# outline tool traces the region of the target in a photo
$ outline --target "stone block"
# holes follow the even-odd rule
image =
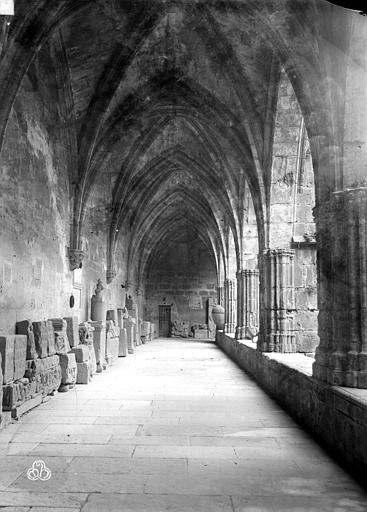
[[[131,318],[124,318],[124,327],[126,330],[127,335],[127,339],[128,353],[132,354],[135,352],[134,335],[134,325]]]
[[[44,358],[48,356],[48,336],[47,329],[45,321],[39,321],[37,322],[33,322],[33,329],[36,349],[37,353],[40,358]]]
[[[75,354],[75,358],[77,363],[81,363],[86,362],[89,360],[90,356],[90,351],[88,346],[86,345],[79,345],[73,348],[72,347],[71,352]]]
[[[27,335],[27,350],[26,359],[34,359],[38,358],[38,355],[36,349],[32,322],[29,319],[16,323],[16,330],[17,334]]]
[[[61,381],[61,368],[58,354],[43,359],[31,360],[27,360],[26,363],[25,378],[28,378],[30,382],[35,382],[36,386],[36,393],[41,392],[45,396],[59,388]]]
[[[94,346],[93,345],[93,335],[94,327],[92,327],[88,322],[84,322],[79,324],[79,344],[88,345]]]
[[[123,322],[125,311],[124,309],[120,308],[118,308],[117,311],[117,325],[121,328],[119,329],[123,328]]]
[[[0,351],[0,404],[2,404],[3,400],[3,389],[2,382],[3,384],[2,366],[2,356]],[[2,413],[2,407],[0,407],[0,426],[2,426],[2,420],[3,422]]]
[[[105,358],[106,350],[106,326],[103,322],[99,321],[93,321],[89,324],[94,327],[93,336],[93,343],[95,355],[96,363],[96,369],[97,373],[100,373],[106,364]]]
[[[14,336],[0,336],[0,351],[2,362],[2,368],[3,384],[8,384],[14,380]]]
[[[18,380],[24,377],[26,363],[27,343],[27,339],[26,335],[15,335],[14,338],[14,380]]]
[[[118,326],[118,318],[117,309],[110,309],[112,310],[107,310],[106,317],[106,321],[113,321],[115,326]]]
[[[301,332],[297,333],[299,350],[300,352],[309,353],[315,352],[317,347],[318,346],[320,341],[318,336],[317,331],[304,331],[306,332]]]
[[[88,384],[90,380],[90,370],[88,362],[77,362],[77,378],[76,383],[79,384]]]
[[[93,345],[88,345],[88,348],[90,353],[88,362],[90,370],[90,376],[92,379],[92,377],[96,372],[96,361],[94,347]]]
[[[155,324],[151,322],[150,324],[151,332],[151,340],[152,340],[157,337],[156,328],[156,324]]]
[[[150,322],[146,321],[143,321],[141,324],[141,336],[150,337]]]
[[[318,316],[316,311],[304,311],[300,310],[295,315],[295,330],[313,331],[317,331],[318,327],[318,319],[317,321]]]
[[[26,401],[31,399],[37,395],[37,390],[36,381],[29,381],[26,377],[19,380],[3,386],[3,409],[8,411],[12,410],[16,407],[18,407]]]
[[[78,318],[74,316],[72,317],[64,317],[63,320],[65,320],[66,324],[66,329],[67,337],[71,348],[72,347],[79,345],[80,340],[79,335],[79,327]]]
[[[127,337],[127,333],[126,328],[122,328],[120,329],[119,340],[119,347],[118,356],[121,357],[126,357],[128,353]]]
[[[112,361],[113,362],[117,361],[119,353],[119,338],[117,337],[111,339],[110,350]]]
[[[48,338],[48,356],[52,356],[56,354],[55,339],[55,334],[52,322],[49,320],[46,321],[46,326]]]
[[[59,355],[61,371],[61,385],[73,385],[76,383],[77,371],[77,366],[74,353],[68,353],[66,354],[61,354]]]
[[[207,329],[194,329],[193,333],[193,337],[197,339],[206,339],[209,337],[209,333]]]

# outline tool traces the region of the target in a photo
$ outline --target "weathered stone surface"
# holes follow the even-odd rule
[[[43,359],[31,360],[26,360],[26,368],[24,376],[31,382],[35,381],[36,385],[36,393],[41,392],[44,396],[51,393],[59,388],[61,381],[61,368],[58,354]]]
[[[305,425],[335,453],[363,475],[367,469],[367,410],[366,401],[356,393],[350,392],[345,388],[328,385],[317,379],[312,378],[311,373],[312,358],[307,370],[292,363],[293,354],[264,354],[253,347],[230,338],[221,333],[217,333],[217,343],[220,348],[259,383],[262,387],[291,413],[297,420]],[[297,354],[296,357],[303,357],[307,362],[310,358]]]
[[[104,323],[100,321],[94,321],[89,324],[94,328],[93,335],[93,343],[95,355],[96,363],[96,369],[97,373],[101,372],[106,364],[105,358],[106,350],[106,327]]]
[[[14,380],[14,336],[0,336],[0,351],[2,358],[2,366],[3,384],[8,384]]]
[[[55,348],[57,354],[64,354],[70,352],[70,346],[67,334],[67,323],[65,319],[59,318],[53,318],[49,320],[51,321],[54,329],[55,335]],[[79,338],[79,333],[78,336]]]
[[[77,346],[79,343],[79,327],[78,318],[74,316],[72,317],[63,317],[66,322],[66,329],[68,340],[71,348],[72,347]]]
[[[78,363],[88,362],[90,355],[90,351],[88,346],[86,345],[80,345],[76,346],[71,349],[71,353],[74,353],[77,364]]]
[[[132,355],[135,351],[134,337],[134,333],[135,327],[131,319],[132,318],[124,318],[124,328],[126,329],[127,339],[128,353]]]
[[[14,338],[14,380],[20,379],[24,376],[26,363],[27,343],[27,337],[24,335],[15,335]]]
[[[3,409],[8,411],[13,409],[28,400],[36,396],[39,392],[37,392],[37,384],[35,380],[30,382],[26,377],[17,381],[3,386]]]
[[[36,359],[38,356],[36,349],[34,337],[33,326],[31,320],[24,320],[16,323],[16,330],[17,334],[27,335],[27,352],[26,359]]]
[[[111,310],[107,310],[106,317],[106,321],[113,321],[115,326],[118,326],[118,316],[117,309],[113,309]]]
[[[47,320],[46,323],[47,332],[48,336],[48,356],[52,356],[56,354],[55,339],[55,334],[52,322],[51,320]]]
[[[2,365],[2,355],[0,351],[0,404],[4,403],[3,402],[3,382]],[[0,407],[0,427],[2,427],[3,420],[2,415],[2,407]]]
[[[90,372],[90,368],[88,362],[77,362],[77,376],[76,383],[79,384],[88,384],[90,381],[91,377]]]
[[[128,353],[127,337],[127,333],[126,328],[120,328],[119,339],[119,351],[118,353],[119,357],[126,357]]]
[[[80,324],[79,325],[79,343],[81,344],[92,345],[93,347],[93,335],[94,327],[92,327],[88,322],[84,322]]]
[[[33,329],[36,349],[37,353],[40,358],[44,358],[48,356],[48,334],[46,325],[46,321],[39,321],[37,322],[33,322]]]
[[[60,363],[61,371],[61,385],[69,385],[73,386],[76,382],[77,374],[77,366],[74,353],[68,353],[66,354],[59,354]]]
[[[147,342],[151,341],[151,327],[150,322],[146,321],[143,321],[141,324],[141,339],[143,343],[147,343]]]

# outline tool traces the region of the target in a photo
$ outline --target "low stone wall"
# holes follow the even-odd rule
[[[298,421],[302,424],[312,433],[339,459],[346,464],[357,476],[366,474],[367,468],[367,390],[329,386],[317,380],[312,377],[312,365],[313,359],[301,354],[287,354],[265,353],[256,350],[256,345],[249,341],[238,341],[220,331],[217,335],[217,345],[233,360],[248,373]]]

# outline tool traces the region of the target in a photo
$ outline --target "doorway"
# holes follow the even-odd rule
[[[159,305],[159,337],[169,337],[170,333],[171,315],[171,306],[161,305]]]

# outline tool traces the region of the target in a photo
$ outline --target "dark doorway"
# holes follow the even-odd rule
[[[170,333],[171,313],[171,306],[160,305],[159,308],[159,337],[169,337]]]

